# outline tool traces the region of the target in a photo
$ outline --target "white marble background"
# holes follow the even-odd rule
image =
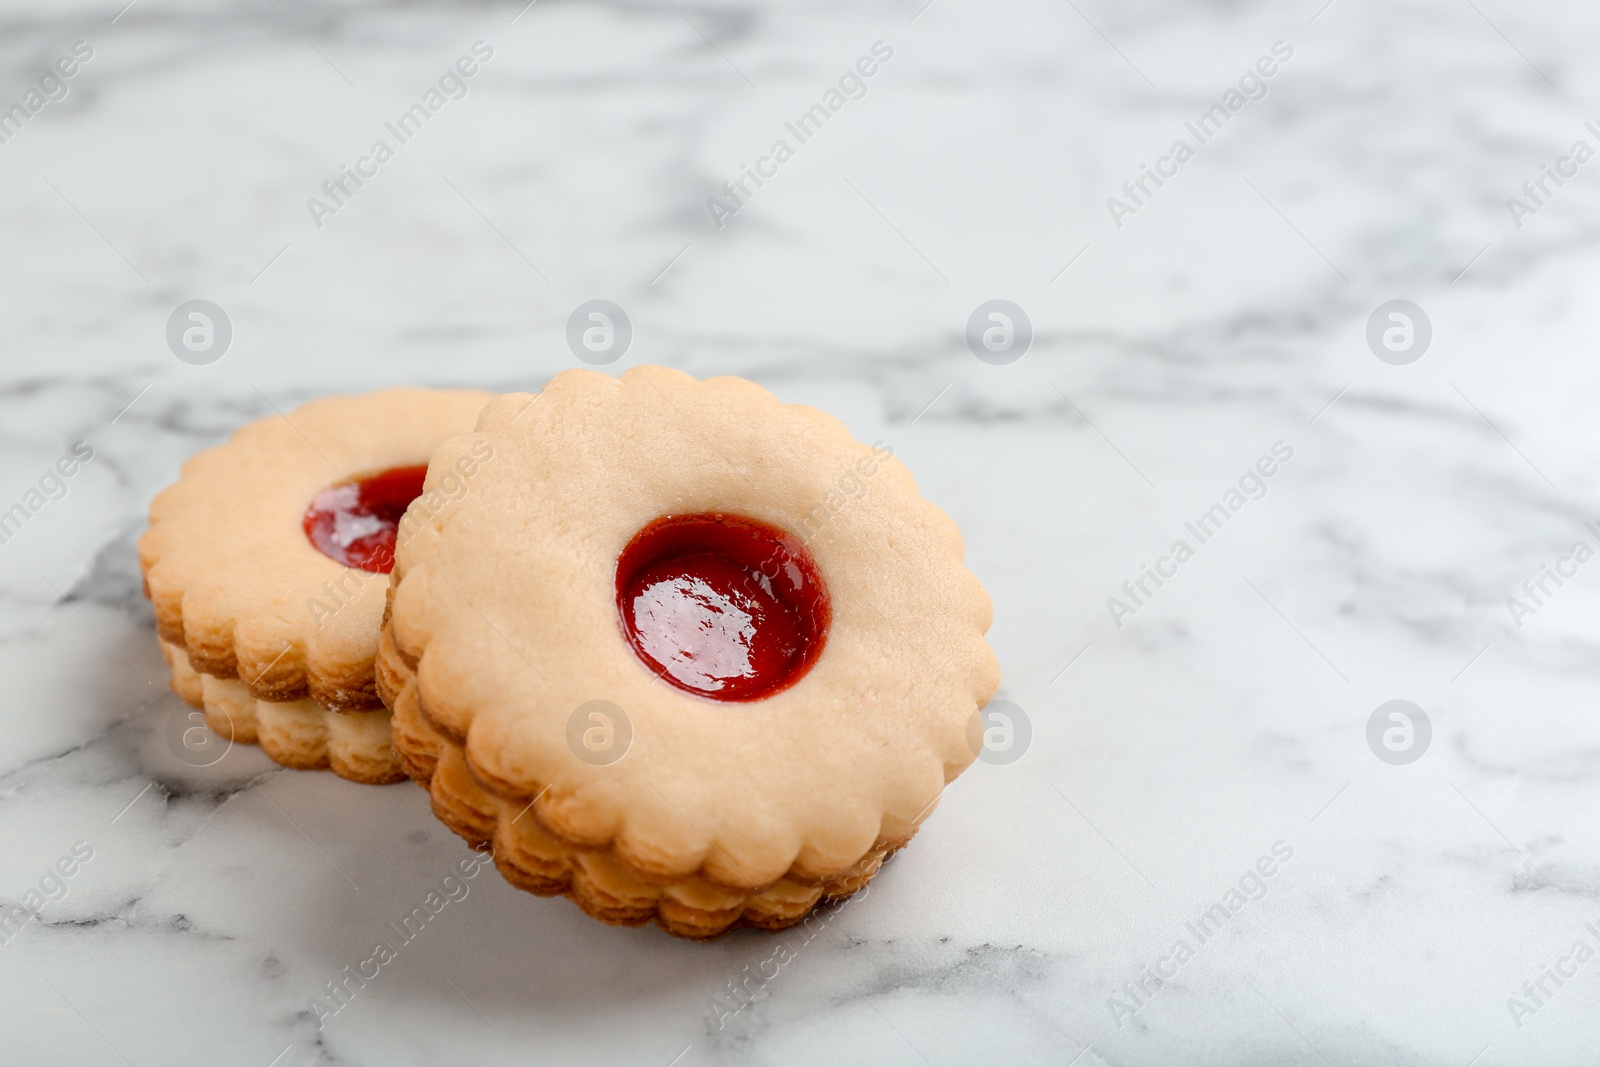
[[[0,106],[10,106],[78,39],[95,50],[68,90],[0,148],[0,510],[16,502],[79,439],[96,457],[0,551],[0,903],[18,903],[78,841],[94,855],[0,952],[0,1062],[92,1064],[1220,1064],[1590,1064],[1600,1033],[1598,960],[1516,1018],[1507,1002],[1600,924],[1600,565],[1581,572],[1517,629],[1505,602],[1599,519],[1596,433],[1600,163],[1584,168],[1518,229],[1504,202],[1600,118],[1594,6],[1502,0],[1224,0],[922,1],[361,2],[10,2],[0,8]],[[745,933],[704,946],[593,924],[567,902],[533,900],[486,874],[320,1031],[308,1004],[467,852],[409,785],[365,790],[237,748],[210,769],[188,768],[166,742],[173,714],[131,548],[148,501],[187,456],[277,405],[400,382],[530,389],[575,362],[562,337],[569,311],[596,296],[625,306],[636,332],[625,360],[744,375],[892,441],[923,487],[966,531],[970,565],[992,590],[1004,696],[1027,711],[1034,739],[1012,766],[977,765],[951,789],[913,848],[807,944],[750,1007],[718,1026],[711,1003],[777,942]],[[1295,53],[1254,102],[1120,230],[1104,203],[1279,39]],[[304,202],[479,39],[494,58],[338,215],[316,229]],[[1105,603],[1279,439],[1295,458],[1126,627],[1115,628]],[[895,57],[722,231],[704,203],[880,39]],[[1109,1006],[1277,841],[1294,856],[1131,1020]],[[966,350],[962,327],[977,303],[999,296],[1024,306],[1038,335],[1020,363],[989,367]],[[227,309],[236,337],[219,363],[190,367],[167,351],[164,325],[176,304],[198,296]],[[1419,302],[1434,324],[1431,349],[1409,367],[1380,363],[1363,340],[1368,314],[1397,296]],[[1425,708],[1434,738],[1419,762],[1390,767],[1367,748],[1368,715],[1394,697]]]

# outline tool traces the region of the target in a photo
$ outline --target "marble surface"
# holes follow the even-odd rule
[[[261,2],[7,3],[0,7],[0,107],[10,108],[81,40],[93,51],[0,148],[0,511],[22,503],[29,518],[1,547],[0,903],[34,907],[0,945],[0,1062],[95,1064],[1315,1064],[1591,1063],[1600,1034],[1600,948],[1600,569],[1568,558],[1597,518],[1596,359],[1600,165],[1571,158],[1598,101],[1593,5],[1476,0],[905,2]],[[468,854],[413,787],[356,788],[323,774],[283,771],[246,746],[201,769],[184,763],[132,549],[148,501],[186,458],[247,420],[317,395],[409,382],[528,389],[577,362],[564,340],[567,315],[594,297],[624,306],[635,332],[624,360],[746,376],[887,440],[966,533],[969,564],[993,593],[1003,690],[1032,726],[1022,759],[976,765],[951,788],[913,847],[814,936],[737,934],[706,946],[593,924],[568,903],[527,898],[485,872],[321,1026],[311,1004]],[[480,40],[493,54],[360,189],[317,219],[308,204]],[[893,55],[731,215],[707,207],[880,40]],[[991,366],[967,349],[967,317],[996,297],[1025,309],[1035,337],[1021,361]],[[191,298],[218,303],[234,327],[223,359],[191,366],[168,351],[167,318]],[[1422,359],[1392,366],[1368,348],[1368,316],[1394,298],[1419,304],[1433,329]],[[1422,758],[1394,766],[1368,746],[1368,719],[1389,699],[1414,701],[1432,726]],[[1203,144],[1185,126],[1221,101],[1277,42],[1290,52]],[[1182,539],[1196,550],[1130,614],[1107,605]],[[1236,509],[1227,494],[1280,441],[1289,459]],[[783,943],[793,955],[741,1005],[729,994]],[[1185,527],[1220,501],[1228,522],[1202,545]],[[1112,211],[1145,164],[1173,175]],[[59,484],[46,473],[80,441],[93,453]],[[1572,575],[1531,601],[1521,587],[1558,565]],[[1184,137],[1194,158],[1161,163]]]

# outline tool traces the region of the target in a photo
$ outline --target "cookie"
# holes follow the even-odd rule
[[[140,566],[175,693],[204,712],[210,729],[235,741],[258,744],[276,763],[295,768],[327,768],[355,782],[382,783],[405,779],[390,744],[390,714],[375,690],[374,665],[395,543],[408,535],[399,522],[406,513],[419,522],[467,493],[484,457],[438,475],[430,495],[418,499],[429,458],[444,441],[469,430],[492,394],[471,390],[393,389],[362,396],[323,399],[243,426],[224,444],[190,458],[176,483],[159,493],[150,506],[150,524],[137,543]]]
[[[538,396],[504,395],[483,409],[476,432],[448,442],[434,457],[431,471],[446,471],[481,448],[496,455],[457,506],[420,524],[398,550],[377,667],[378,690],[394,712],[393,740],[402,768],[430,791],[435,815],[475,846],[490,846],[506,880],[537,895],[566,895],[592,917],[620,926],[654,922],[680,937],[711,938],[738,924],[776,930],[800,921],[818,902],[850,896],[917,832],[947,785],[975,758],[971,724],[998,684],[998,665],[984,638],[992,616],[988,595],[962,564],[963,542],[952,520],[923,498],[890,447],[859,444],[837,420],[732,377],[700,381],[668,368],[638,367],[617,379],[582,369],[557,375]]]

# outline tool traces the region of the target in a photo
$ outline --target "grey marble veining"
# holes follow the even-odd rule
[[[32,915],[0,945],[1,1062],[314,1064],[459,1063],[1579,1064],[1593,1061],[1600,982],[1600,913],[1600,564],[1584,564],[1520,620],[1507,608],[1597,522],[1596,360],[1600,161],[1585,163],[1518,219],[1506,202],[1595,133],[1597,15],[1586,6],[1467,2],[791,3],[187,3],[0,5],[0,116],[81,40],[94,54],[0,149],[0,512],[82,441],[94,455],[0,547],[1,903]],[[1033,727],[1022,760],[973,766],[880,880],[815,931],[696,944],[593,924],[566,902],[528,899],[485,871],[320,1025],[314,1004],[468,854],[414,788],[356,789],[325,775],[284,771],[244,745],[206,769],[179,761],[167,737],[183,706],[168,692],[132,550],[149,500],[187,457],[245,422],[318,395],[410,382],[527,390],[577,362],[563,338],[571,309],[598,296],[626,307],[636,334],[625,360],[747,376],[893,447],[965,534],[969,564],[993,593],[1003,690]],[[310,201],[480,40],[493,56],[320,227]],[[191,367],[167,350],[167,316],[194,297],[225,308],[235,337],[220,362]],[[967,317],[995,297],[1025,308],[1035,339],[1019,363],[991,367],[967,350]],[[1393,367],[1367,348],[1367,316],[1396,297],[1425,308],[1434,336],[1422,360]],[[1420,760],[1390,766],[1367,746],[1368,717],[1391,698],[1424,708],[1433,736]],[[879,41],[893,51],[853,98],[802,144],[785,129]],[[1294,453],[1211,538],[1185,532],[1280,441]],[[1280,42],[1293,53],[1204,144],[1186,130]],[[786,137],[794,154],[719,227],[708,202]],[[1195,153],[1118,222],[1107,204],[1183,137]],[[1194,554],[1120,619],[1107,604],[1185,538]]]

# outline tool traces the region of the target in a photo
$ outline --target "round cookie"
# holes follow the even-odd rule
[[[667,368],[637,367],[617,379],[586,370],[558,374],[537,397],[504,395],[484,409],[475,432],[447,443],[435,456],[428,480],[482,446],[495,453],[458,506],[427,520],[399,547],[378,664],[378,689],[394,711],[394,744],[404,769],[430,790],[435,814],[474,845],[492,844],[497,867],[512,884],[541,895],[565,894],[596,919],[625,926],[654,921],[675,935],[710,938],[738,923],[773,930],[798,922],[821,900],[849,896],[914,835],[948,783],[973,761],[972,720],[998,686],[998,665],[983,636],[992,618],[989,597],[962,564],[962,540],[951,519],[918,495],[913,479],[888,448],[859,444],[837,420],[808,407],[784,405],[755,384],[731,377],[700,381]]]
[[[399,517],[442,511],[468,491],[486,456],[481,454],[435,479],[432,492],[415,501],[429,457],[445,441],[468,430],[492,394],[474,390],[391,389],[362,396],[323,399],[243,426],[226,442],[186,461],[177,482],[157,495],[150,506],[150,525],[137,543],[140,565],[175,692],[205,713],[210,729],[235,741],[256,743],[279,764],[299,768],[327,767],[350,780],[380,784],[404,779],[390,743],[390,714],[375,691],[374,666],[394,546],[408,535]]]

